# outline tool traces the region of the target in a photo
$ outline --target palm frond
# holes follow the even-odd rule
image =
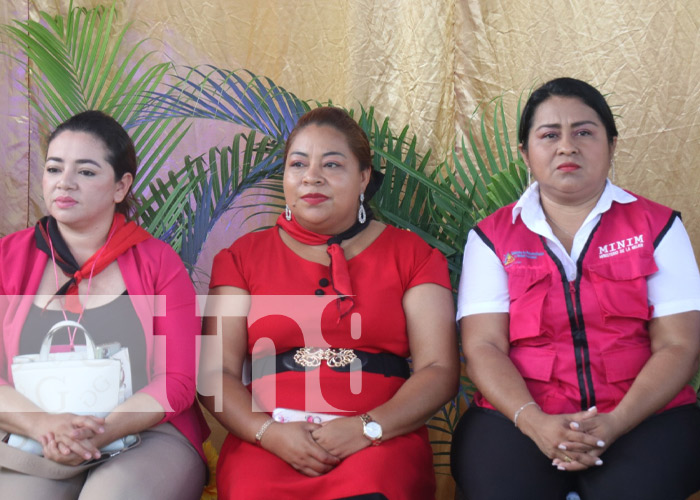
[[[210,231],[221,216],[234,207],[235,200],[249,188],[259,187],[279,175],[282,169],[282,144],[253,131],[248,134],[236,134],[230,146],[210,149],[207,155],[185,159],[185,164],[179,171],[168,174],[167,180],[157,179],[150,184],[150,195],[142,205],[140,214],[145,228],[157,236],[171,244],[189,268],[193,269],[205,240]]]
[[[2,28],[27,56],[29,62],[20,62],[33,77],[30,82],[39,89],[38,96],[25,87],[25,91],[32,105],[42,118],[46,130],[51,130],[71,116],[88,109],[99,109],[111,115],[129,130],[142,165],[134,184],[134,195],[139,198],[189,129],[182,120],[168,119],[147,123],[140,119],[146,102],[143,96],[158,89],[172,68],[170,63],[151,63],[153,52],[140,55],[146,40],[139,41],[124,54],[123,42],[130,23],[119,31],[115,30],[116,9],[113,3],[110,8],[99,6],[93,9],[74,7],[71,0],[66,16],[53,15],[40,11],[41,22],[16,20]]]
[[[248,70],[228,71],[211,66],[189,67],[186,76],[172,75],[177,83],[169,86],[168,92],[154,92],[150,94],[149,106],[142,118],[165,117],[202,118],[228,121],[263,133],[280,141],[284,141],[300,116],[311,108],[309,104],[301,100],[292,93],[277,85],[269,78],[256,75]]]

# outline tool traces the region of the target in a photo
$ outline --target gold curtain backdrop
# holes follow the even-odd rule
[[[147,48],[158,51],[156,57],[183,65],[211,64],[226,69],[246,68],[266,76],[305,99],[329,100],[346,107],[374,106],[379,116],[390,116],[395,129],[408,124],[419,139],[420,150],[433,149],[433,162],[444,157],[464,132],[475,110],[500,94],[505,96],[506,112],[513,122],[519,94],[552,77],[570,75],[589,81],[606,93],[619,119],[620,138],[616,158],[616,183],[682,211],[694,244],[700,248],[700,206],[695,200],[700,182],[692,163],[700,151],[700,2],[688,0],[609,0],[600,2],[541,0],[334,0],[259,0],[250,3],[237,0],[150,0],[117,0],[120,26],[132,22],[127,38],[131,44],[149,37]],[[44,152],[37,121],[20,89],[31,80],[9,56],[1,56],[0,71],[4,92],[0,93],[0,155],[3,159],[0,186],[0,235],[34,224],[42,212],[40,172]],[[198,154],[228,139],[230,128],[220,124],[199,125],[170,159],[172,166],[180,165],[185,154]],[[0,7],[0,24],[30,17],[38,21],[37,10],[66,13],[68,0],[5,0]],[[104,2],[93,0],[76,0],[75,4],[89,8]],[[3,37],[0,50],[20,55]]]
[[[700,1],[694,0],[481,0],[166,0],[116,0],[120,26],[133,22],[126,38],[130,45],[149,37],[145,49],[157,51],[154,58],[184,66],[210,64],[225,69],[245,68],[266,76],[303,99],[328,100],[348,108],[374,106],[379,117],[389,116],[396,131],[408,124],[418,137],[420,151],[433,148],[432,162],[443,159],[461,139],[476,109],[502,94],[511,125],[511,140],[515,140],[515,113],[519,96],[538,84],[557,76],[573,76],[590,82],[606,94],[618,118],[620,136],[616,156],[616,182],[623,187],[682,211],[697,255],[700,251],[700,176],[696,163],[700,150]],[[31,225],[43,214],[40,183],[44,152],[38,121],[22,93],[23,83],[33,90],[32,81],[8,55],[0,57],[0,236]],[[197,124],[169,161],[172,168],[181,165],[186,154],[194,156],[230,141],[232,127],[218,123]],[[69,0],[4,0],[0,5],[0,23],[38,18],[38,10],[66,13]],[[240,215],[233,215],[210,237],[199,265],[207,270],[213,253],[247,230]],[[440,475],[440,498],[451,498],[449,481]],[[19,57],[20,53],[1,38],[0,51]],[[76,0],[74,5],[90,7],[110,2],[93,0]]]

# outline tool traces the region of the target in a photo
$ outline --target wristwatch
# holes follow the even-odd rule
[[[363,424],[363,436],[370,440],[372,445],[376,446],[380,444],[382,439],[382,428],[380,424],[373,420],[369,414],[365,413],[366,414],[360,415],[360,419],[362,420]]]

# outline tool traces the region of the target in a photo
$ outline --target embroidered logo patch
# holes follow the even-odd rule
[[[643,234],[642,234],[625,239],[616,241],[599,247],[599,258],[601,259],[610,257],[632,251],[644,247],[644,241]]]
[[[528,259],[532,260],[536,259],[544,254],[544,252],[520,251],[512,251],[505,254],[502,260],[504,267],[508,267],[509,266],[516,263],[519,259]]]

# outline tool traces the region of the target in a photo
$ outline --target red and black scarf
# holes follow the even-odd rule
[[[52,246],[56,265],[70,278],[56,293],[56,295],[78,295],[78,284],[86,277],[98,274],[127,250],[152,236],[149,233],[132,221],[127,222],[124,214],[116,213],[113,220],[106,243],[81,266],[78,264],[61,235],[56,220],[51,216],[44,217],[38,221],[35,227],[35,241],[38,249],[42,251],[52,258]]]
[[[350,312],[354,305],[354,300],[351,281],[348,270],[348,266],[343,249],[339,244],[343,241],[349,239],[368,227],[373,214],[368,209],[366,222],[362,223],[356,221],[354,225],[347,230],[337,235],[332,236],[319,234],[302,227],[294,217],[289,222],[282,213],[277,220],[277,225],[293,238],[301,243],[313,246],[328,244],[327,252],[331,261],[329,266],[332,288],[339,296],[337,303],[341,318]]]

